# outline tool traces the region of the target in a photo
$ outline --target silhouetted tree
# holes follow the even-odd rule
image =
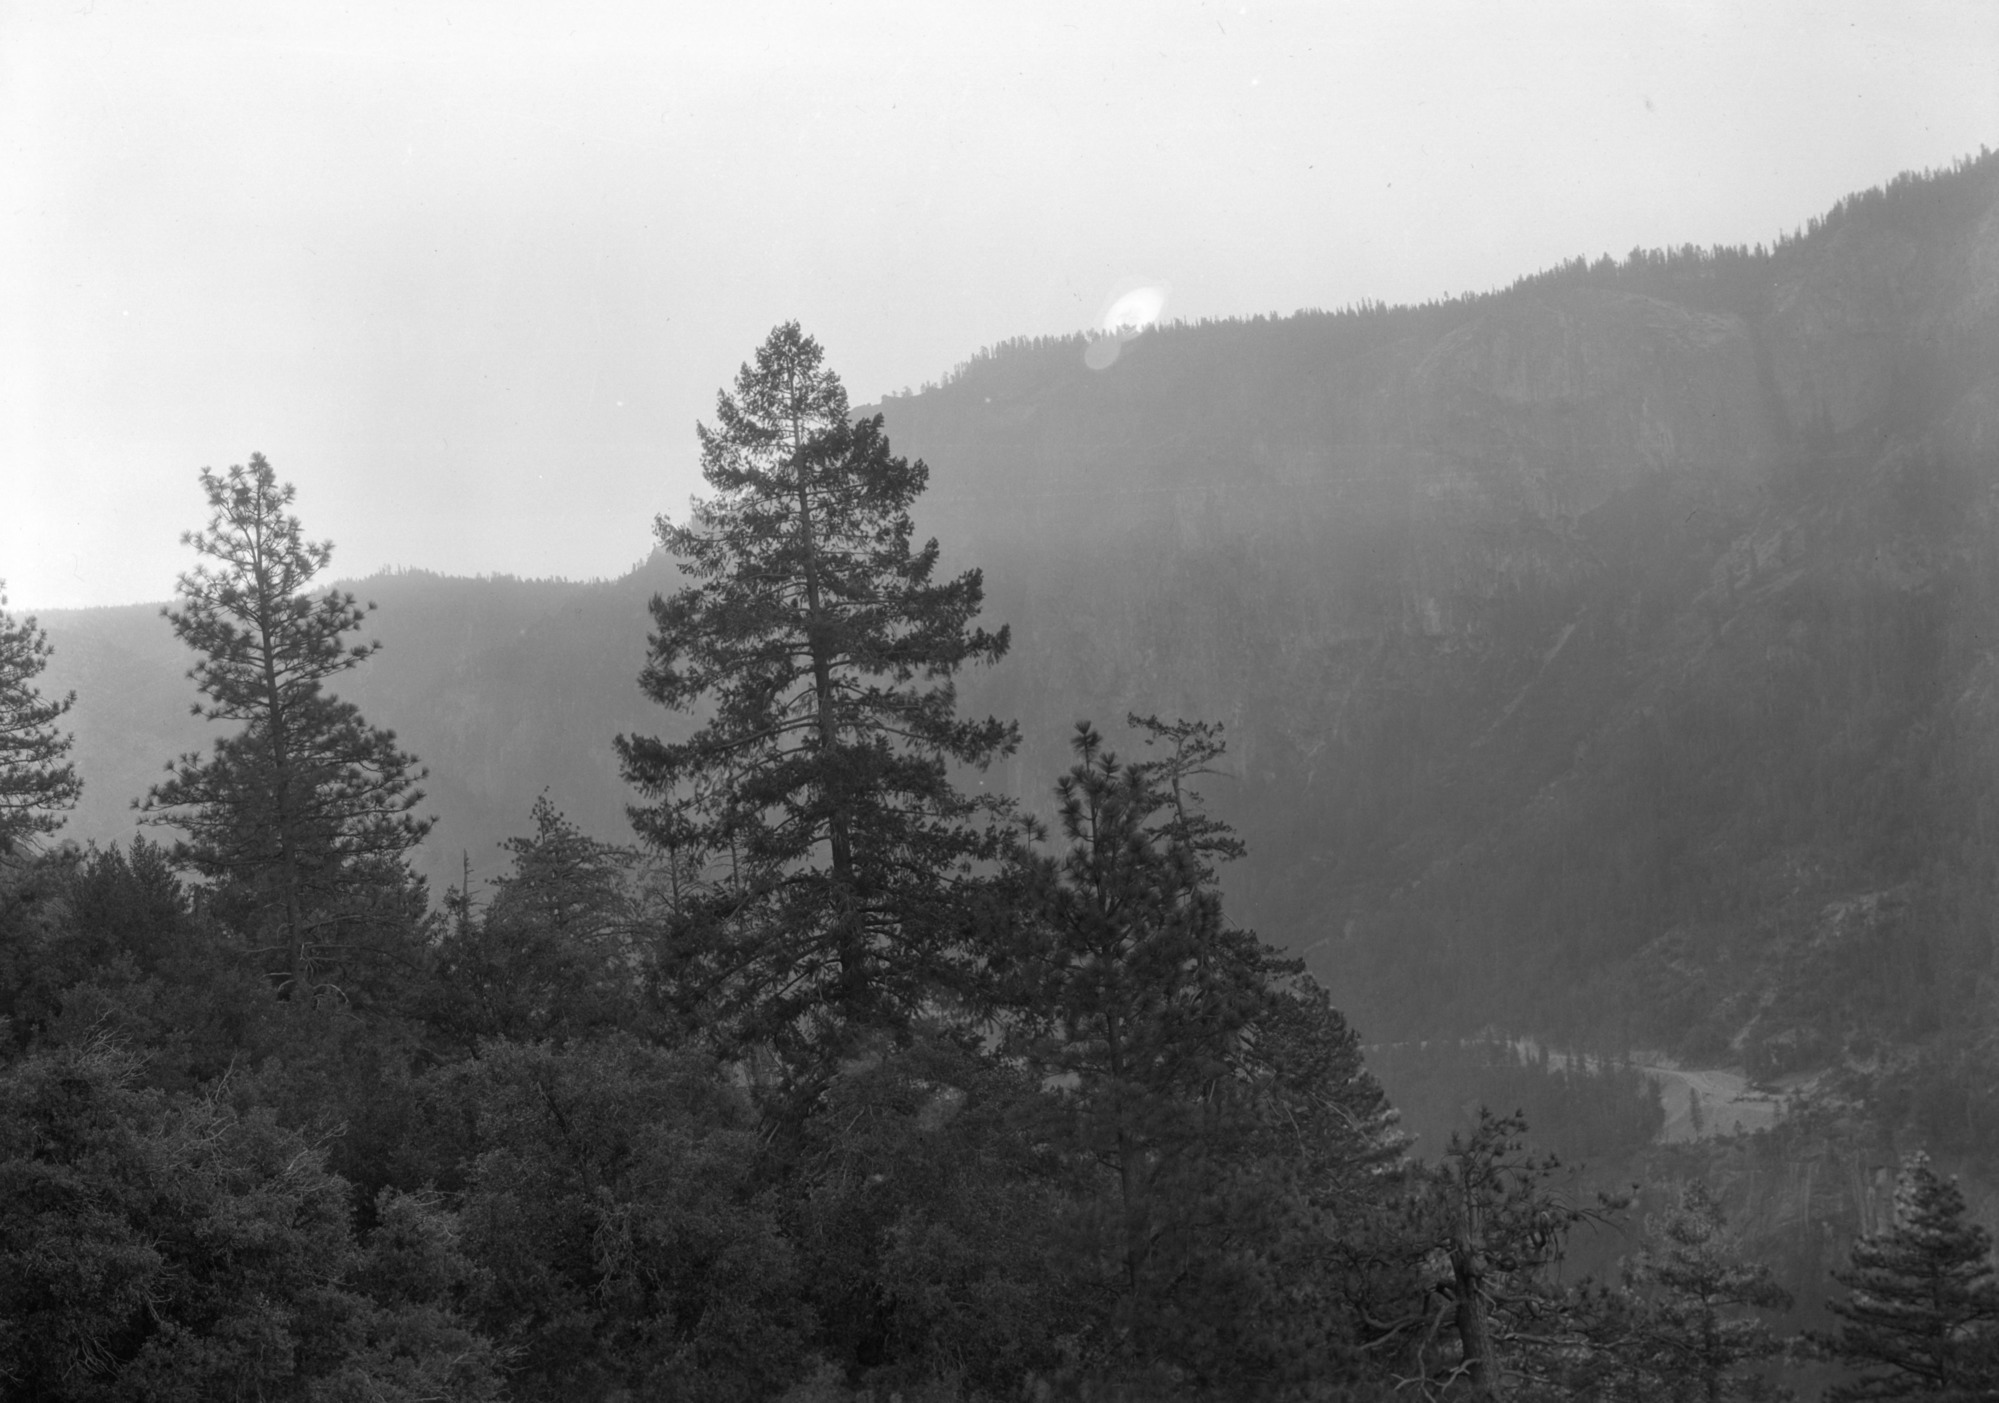
[[[695,583],[652,604],[655,630],[641,684],[650,698],[676,711],[704,707],[705,723],[685,742],[619,737],[624,773],[648,800],[632,812],[639,835],[677,858],[692,849],[714,859],[718,872],[707,902],[682,905],[673,969],[681,995],[731,1045],[768,1045],[807,1090],[862,1028],[894,1032],[953,982],[964,884],[972,865],[1000,854],[1005,838],[993,805],[955,790],[947,766],[985,764],[1017,743],[1010,724],[958,719],[951,676],[968,663],[998,660],[1009,637],[972,627],[984,594],[978,570],[936,581],[937,542],[912,549],[911,504],[926,484],[927,468],[892,454],[877,417],[851,421],[845,392],[816,343],[791,322],[776,329],[718,400],[716,427],[699,427],[704,477],[715,495],[696,504],[689,525],[658,521],[659,538]]]
[[[310,990],[325,965],[366,947],[369,935],[410,918],[413,880],[404,859],[430,826],[411,812],[422,798],[415,759],[397,747],[393,733],[367,725],[357,708],[324,692],[324,681],[370,658],[380,644],[348,645],[342,638],[366,617],[351,594],[305,592],[331,558],[331,544],[305,540],[298,518],[286,512],[296,492],[258,455],[220,475],[204,468],[200,478],[212,513],[207,529],[183,536],[206,560],[179,578],[180,608],[163,610],[178,637],[203,656],[188,673],[209,701],[194,710],[207,719],[242,722],[242,730],[218,740],[210,755],[183,754],[139,807],[188,835],[174,849],[176,860],[211,880],[219,910],[281,959],[280,978],[293,990]]]
[[[8,852],[21,837],[55,831],[63,821],[55,811],[74,806],[82,788],[73,766],[65,760],[74,738],[54,729],[54,725],[74,704],[74,692],[59,698],[43,698],[33,681],[45,669],[51,648],[32,615],[17,623],[5,607],[4,582],[0,582],[0,853]]]
[[[1077,1241],[1102,1255],[1101,1289],[1115,1299],[1102,1343],[1107,1365],[1163,1388],[1168,1377],[1204,1392],[1268,1389],[1324,1372],[1346,1324],[1315,1272],[1331,1257],[1322,1236],[1341,1226],[1368,1171],[1399,1149],[1385,1099],[1363,1066],[1355,1035],[1297,964],[1224,919],[1212,864],[1242,851],[1231,831],[1203,811],[1192,781],[1223,753],[1218,726],[1130,718],[1163,753],[1138,763],[1121,761],[1086,722],[1072,739],[1078,762],[1059,783],[1060,823],[1069,848],[1054,867],[1041,920],[1029,923],[1008,958],[1018,1026],[1056,1104],[1060,1141],[1102,1173],[1104,1212],[1085,1216]]]
[[[533,804],[534,835],[509,839],[502,845],[513,854],[512,871],[497,881],[485,911],[475,913],[465,896],[454,894],[455,926],[440,942],[431,1011],[432,1023],[468,1045],[488,1037],[566,1041],[630,1022],[638,989],[631,851],[590,838],[575,827],[544,794]]]

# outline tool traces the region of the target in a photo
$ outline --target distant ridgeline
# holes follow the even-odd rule
[[[1999,155],[1855,197],[1768,250],[1679,251],[1565,265],[1494,294],[1423,306],[1167,328],[1138,338],[1109,371],[1087,372],[1076,341],[1042,341],[977,358],[939,389],[884,405],[892,433],[937,469],[922,524],[987,572],[990,612],[1016,628],[1015,657],[966,684],[966,704],[1020,716],[1027,741],[1008,781],[1028,793],[1059,745],[1062,718],[1143,704],[1226,720],[1241,783],[1216,790],[1251,847],[1232,894],[1238,912],[1307,955],[1368,1031],[1385,1039],[1501,1024],[1616,1048],[1654,1048],[1774,1075],[1834,1065],[1901,1067],[1887,1049],[1969,1043],[1993,926],[1995,567],[1999,567]]]
[[[896,449],[932,465],[917,525],[941,538],[944,570],[983,569],[987,621],[1012,625],[1012,655],[959,681],[964,712],[1019,718],[1024,744],[984,780],[1047,810],[1074,720],[1137,711],[1223,721],[1233,776],[1209,787],[1251,854],[1227,874],[1231,915],[1305,957],[1371,1042],[1500,1028],[1569,1046],[1656,1051],[1765,1078],[1820,1072],[1942,1151],[1999,1148],[1999,1031],[1987,982],[1999,916],[1999,670],[1999,154],[1855,196],[1766,249],[1683,249],[1564,264],[1496,292],[1430,304],[1162,327],[1134,338],[1110,368],[1089,370],[1080,336],[1014,341],[974,357],[938,385],[879,406]],[[433,885],[490,879],[541,791],[588,833],[626,839],[614,734],[662,727],[634,682],[646,652],[646,598],[679,580],[659,556],[622,581],[591,585],[394,575],[360,585],[384,652],[339,688],[424,760],[436,826],[421,855]],[[73,719],[87,795],[69,835],[118,840],[163,758],[206,740],[185,715],[184,653],[151,608],[44,613],[56,651],[47,684],[80,695]]]

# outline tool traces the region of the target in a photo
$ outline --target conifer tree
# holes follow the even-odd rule
[[[287,511],[296,494],[259,454],[248,465],[200,473],[211,514],[207,529],[182,536],[205,559],[177,582],[182,605],[162,611],[178,637],[201,655],[189,674],[208,701],[193,710],[209,720],[241,722],[242,730],[217,740],[211,754],[183,754],[138,807],[187,836],[174,847],[176,861],[210,880],[218,910],[281,962],[275,973],[291,991],[310,991],[328,966],[368,947],[386,922],[408,921],[415,887],[404,857],[431,825],[413,814],[423,773],[390,732],[368,725],[356,707],[325,692],[324,682],[373,656],[379,643],[350,644],[342,637],[362,624],[366,612],[349,593],[307,591],[331,558],[331,544],[306,540],[299,519]]]
[[[501,844],[513,857],[512,872],[496,881],[488,919],[537,928],[577,945],[602,946],[612,944],[626,933],[629,882],[635,856],[630,850],[595,840],[578,829],[543,793],[531,806],[534,836],[509,838]]]
[[[1021,1010],[1029,1028],[1042,1025],[1034,1055],[1059,1085],[1067,1082],[1072,1141],[1113,1175],[1115,1276],[1127,1332],[1160,1319],[1159,1262],[1175,1200],[1188,1195],[1201,1172],[1210,1103],[1202,1091],[1231,1078],[1230,1060],[1251,1020],[1267,971],[1255,938],[1223,925],[1218,896],[1203,880],[1203,855],[1175,831],[1178,817],[1151,768],[1122,761],[1087,722],[1071,740],[1078,761],[1057,785],[1061,831],[1070,846],[1058,865],[1040,948],[1023,951]]]
[[[597,1033],[631,1020],[637,993],[634,933],[640,923],[632,889],[633,852],[597,841],[576,829],[544,793],[533,805],[534,836],[509,838],[502,844],[513,856],[511,873],[496,880],[487,910],[476,914],[464,887],[448,898],[457,923],[440,943],[432,1023],[473,1045],[482,1038],[561,1042]]]
[[[1593,1206],[1580,1203],[1553,1188],[1562,1162],[1527,1147],[1527,1122],[1518,1112],[1498,1116],[1482,1105],[1470,1134],[1452,1133],[1441,1162],[1426,1174],[1425,1192],[1413,1202],[1407,1247],[1429,1266],[1456,1340],[1455,1358],[1447,1360],[1448,1373],[1464,1378],[1469,1398],[1507,1397],[1515,1380],[1540,1389],[1554,1388],[1557,1377],[1573,1373],[1592,1347],[1592,1325],[1610,1325],[1603,1315],[1626,1316],[1630,1300],[1602,1294],[1591,1300],[1561,1289],[1550,1277],[1565,1255],[1569,1234],[1580,1224],[1609,1221],[1629,1205],[1626,1198],[1599,1193]]]
[[[1027,1035],[1029,1060],[1056,1091],[1062,1142],[1103,1172],[1110,1211],[1100,1231],[1119,1347],[1128,1366],[1167,1366],[1202,1389],[1275,1385],[1325,1368],[1341,1326],[1339,1306],[1314,1294],[1313,1266],[1327,1256],[1320,1227],[1345,1217],[1368,1170],[1401,1148],[1385,1098],[1363,1067],[1356,1037],[1301,967],[1223,917],[1214,865],[1243,851],[1230,829],[1204,812],[1193,782],[1224,753],[1218,726],[1131,716],[1159,757],[1123,762],[1085,722],[1072,740],[1078,762],[1058,784],[1061,829],[1070,846],[1054,868],[1041,921],[1030,923],[1009,955],[1017,1027]]]
[[[641,685],[650,698],[677,712],[703,708],[704,722],[686,741],[620,736],[623,771],[647,801],[632,810],[636,831],[677,863],[690,852],[715,860],[716,883],[703,903],[679,902],[672,967],[681,1000],[729,1046],[767,1045],[806,1091],[862,1029],[896,1033],[955,980],[970,867],[1000,854],[1007,839],[995,805],[960,794],[947,774],[950,764],[983,766],[1017,744],[1011,724],[957,718],[952,675],[968,663],[997,661],[1009,635],[973,627],[984,593],[977,569],[939,581],[937,541],[913,548],[910,506],[926,485],[927,467],[892,454],[879,417],[851,420],[846,393],[815,342],[793,322],[776,328],[717,403],[716,425],[698,427],[703,475],[712,491],[683,526],[659,518],[658,536],[693,582],[651,606],[655,627]]]
[[[1990,1235],[1966,1217],[1966,1205],[1954,1182],[1937,1176],[1922,1153],[1906,1158],[1897,1181],[1894,1223],[1855,1242],[1847,1268],[1832,1274],[1849,1295],[1830,1304],[1843,1323],[1837,1336],[1821,1341],[1832,1353],[1862,1370],[1857,1382],[1836,1387],[1827,1395],[1834,1400],[1879,1400],[1945,1394],[1988,1396],[1999,1391],[1999,1351],[1995,1351],[1995,1332],[1999,1332],[1999,1283],[1995,1283]]]
[[[74,806],[82,787],[72,764],[64,760],[74,738],[54,730],[54,725],[73,705],[74,693],[56,699],[44,698],[34,684],[52,650],[32,615],[17,623],[7,609],[4,588],[0,586],[0,855],[25,836],[56,831],[62,821],[55,811]]]
[[[1692,1385],[1692,1394],[1708,1403],[1766,1396],[1769,1390],[1752,1366],[1781,1354],[1783,1346],[1750,1311],[1787,1309],[1792,1301],[1765,1264],[1742,1261],[1719,1202],[1698,1179],[1682,1188],[1678,1205],[1648,1225],[1656,1239],[1631,1270],[1633,1284],[1648,1291],[1650,1307],[1641,1335],[1663,1379]]]

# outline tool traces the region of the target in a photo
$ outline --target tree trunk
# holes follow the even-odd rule
[[[1476,1250],[1470,1242],[1461,1237],[1451,1243],[1450,1257],[1454,1278],[1455,1322],[1472,1397],[1482,1399],[1500,1399],[1489,1326],[1482,1289],[1483,1274]]]
[[[800,516],[800,530],[807,609],[807,639],[811,660],[822,760],[830,760],[838,738],[831,658],[825,635],[812,506],[802,426],[793,418],[793,471]],[[837,803],[830,804],[827,821],[831,863],[841,909],[836,914],[835,947],[840,966],[839,986],[842,1000],[851,1010],[865,1000],[866,952],[857,917],[854,863],[848,824]]]
[[[272,824],[279,850],[287,973],[289,980],[288,998],[299,998],[310,984],[310,963],[293,822],[292,770],[284,694],[278,675],[274,634],[277,591],[271,579],[260,530],[252,538],[254,584],[257,592],[256,609],[267,730],[273,770]],[[264,516],[259,503],[258,522]]]

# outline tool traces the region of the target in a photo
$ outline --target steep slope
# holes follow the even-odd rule
[[[1016,625],[1017,659],[966,689],[967,704],[1019,714],[1033,743],[1014,780],[1052,773],[1067,720],[1163,709],[1229,720],[1242,777],[1230,804],[1257,854],[1239,880],[1237,911],[1301,948],[1368,1025],[1392,1036],[1500,1022],[1577,1038],[1729,1055],[1774,1072],[1964,1017],[1989,955],[1992,878],[1978,835],[1989,830],[1995,485],[1999,487],[1999,158],[1854,199],[1775,251],[1658,254],[1553,271],[1499,295],[1437,307],[1171,329],[1137,339],[1101,374],[1085,367],[1081,342],[1033,344],[980,358],[943,387],[883,406],[898,446],[938,464],[929,523],[989,572],[993,612]]]

